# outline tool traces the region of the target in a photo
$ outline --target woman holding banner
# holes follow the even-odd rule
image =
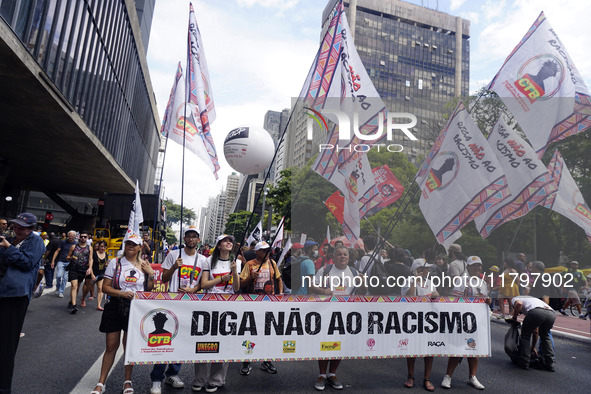
[[[411,280],[411,284],[409,289],[406,294],[408,296],[439,297],[437,289],[429,278],[430,271],[435,264],[422,263],[424,264],[418,266],[415,272],[413,272],[416,276],[410,278]],[[430,378],[434,357],[424,357],[424,372],[423,387],[428,391],[435,391],[435,386],[431,383]],[[413,388],[415,381],[414,371],[416,358],[410,356],[407,360],[407,372],[408,370],[407,381],[403,384],[408,388]]]
[[[490,301],[488,289],[485,280],[481,278],[483,264],[481,260],[478,256],[469,256],[466,261],[467,273],[463,275],[459,286],[455,286],[452,292],[452,296],[463,297],[484,297],[488,305],[490,305]],[[469,379],[468,384],[473,387],[480,390],[484,390],[486,388],[477,380],[476,375],[479,361],[478,357],[468,357]],[[440,386],[447,389],[451,388],[452,376],[462,357],[449,357],[447,367],[446,373]]]
[[[134,297],[134,293],[138,291],[150,291],[154,284],[154,272],[149,263],[140,259],[140,254],[142,239],[136,234],[132,234],[124,238],[124,255],[120,258],[112,259],[105,271],[103,287],[103,292],[111,297],[109,301],[105,306],[100,325],[99,330],[106,333],[106,348],[103,358],[99,381],[91,394],[101,394],[105,389],[105,383],[121,341],[121,331],[123,331],[123,345],[125,350],[129,315],[131,301]],[[131,378],[133,365],[125,365],[125,380],[123,386],[123,394],[134,394]]]
[[[238,273],[241,270],[240,263],[231,252],[234,246],[234,236],[223,234],[216,238],[216,245],[211,255],[207,259],[202,269],[201,286],[207,293],[218,293],[233,294],[239,291],[240,287],[240,278]],[[195,363],[195,377],[192,384],[192,391],[199,391],[205,386],[207,392],[215,392],[220,387],[224,387],[229,363],[210,363],[210,372],[208,375],[208,365],[205,363]]]

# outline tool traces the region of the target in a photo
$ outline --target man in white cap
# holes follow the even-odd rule
[[[197,247],[200,241],[199,235],[196,226],[189,226],[184,232],[184,247],[179,249],[170,251],[162,264],[163,273],[162,280],[165,283],[169,283],[169,292],[195,293],[201,289],[200,285],[201,271],[206,259],[201,254],[197,253]],[[161,394],[161,380],[175,388],[183,388],[184,384],[178,375],[182,364],[169,364],[165,374],[166,364],[156,364],[153,369],[150,375],[152,383],[151,394]]]
[[[240,282],[243,293],[252,294],[283,294],[283,282],[281,278],[281,273],[274,260],[269,258],[270,247],[267,242],[261,241],[255,245],[254,250],[257,258],[247,261],[240,274]],[[260,368],[269,373],[273,374],[277,373],[277,368],[269,361],[263,361]],[[241,375],[249,375],[251,370],[250,362],[244,362],[240,372]]]

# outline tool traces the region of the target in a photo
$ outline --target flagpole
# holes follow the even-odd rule
[[[154,245],[155,245],[155,237],[154,233],[156,228],[156,224],[158,221],[159,213],[161,209],[161,204],[162,204],[160,196],[162,195],[161,186],[162,186],[163,178],[164,167],[166,155],[168,140],[168,134],[167,132],[166,139],[164,148],[163,157],[161,171],[159,182],[158,191],[158,196],[157,200],[160,204],[156,204],[154,216],[154,227],[152,232],[152,236],[151,238]],[[155,254],[156,260],[158,260],[158,254]]]

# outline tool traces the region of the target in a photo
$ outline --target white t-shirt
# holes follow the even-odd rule
[[[483,279],[476,277],[471,277],[466,274],[460,278],[462,279],[460,285],[453,288],[452,294],[455,296],[466,296],[471,297],[484,296],[488,296],[488,287]],[[461,281],[457,279],[453,284]]]
[[[326,286],[324,286],[324,273],[326,266],[318,270],[315,276],[315,283],[322,285],[320,286],[330,288],[333,283],[336,285],[332,288],[333,294],[338,296],[345,295],[351,295],[355,288],[353,280],[355,276],[348,265],[344,270],[340,269],[333,265],[329,272],[326,279]],[[339,279],[331,279],[333,277],[337,277]]]
[[[416,296],[428,296],[437,291],[437,289],[434,285],[430,278],[424,278],[421,280],[416,281],[415,289],[416,293]]]
[[[116,272],[117,266],[117,257],[111,260],[105,271],[104,277],[113,280],[113,282],[118,282],[119,288],[123,291],[130,291],[135,292],[140,291],[144,291],[145,273],[135,266],[124,257],[120,258],[121,269]],[[119,274],[118,279],[114,279],[115,274]]]
[[[215,266],[212,271],[211,266],[212,256],[209,256],[205,261],[202,267],[202,271],[209,271],[209,279],[211,280],[215,278],[223,276],[227,274],[233,275],[230,268],[230,260],[224,260],[218,259]],[[222,282],[209,289],[204,289],[208,293],[225,293],[234,294],[233,285],[233,276],[229,282]],[[241,272],[241,260],[236,259],[237,272]]]
[[[183,265],[179,268],[175,270],[169,283],[169,292],[178,292],[180,282],[180,287],[194,287],[200,282],[202,269],[205,262],[205,257],[197,252],[191,256],[187,255],[183,247],[181,257],[183,260]],[[177,249],[169,252],[161,266],[163,270],[170,269],[175,263],[178,258],[180,250]],[[195,266],[195,273],[193,273],[193,269]]]
[[[537,298],[529,296],[520,296],[512,298],[511,302],[514,306],[516,300],[522,301],[522,307],[521,311],[524,315],[528,312],[533,309],[538,308],[552,309],[548,304]]]

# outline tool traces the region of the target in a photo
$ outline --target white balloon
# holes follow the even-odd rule
[[[271,164],[275,151],[275,146],[272,138],[268,132],[262,128],[247,126],[243,126],[232,130],[228,134],[224,142],[224,154],[227,161],[234,170],[246,175],[250,175],[259,173],[266,169]]]

